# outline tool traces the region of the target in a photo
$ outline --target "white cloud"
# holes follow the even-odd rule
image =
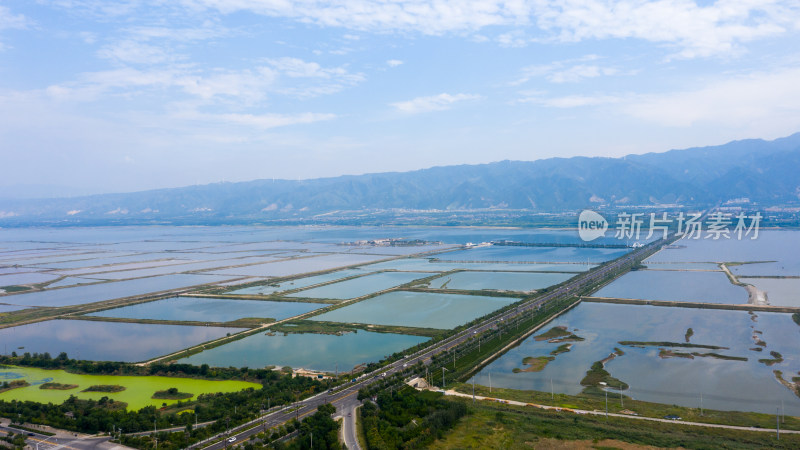
[[[11,29],[24,29],[29,28],[32,24],[30,20],[23,15],[13,13],[6,7],[0,5],[0,31]],[[9,46],[0,41],[0,51],[5,50]]]
[[[523,92],[523,97],[515,101],[518,103],[529,103],[536,104],[548,107],[559,108],[573,108],[591,106],[596,106],[608,104],[617,103],[623,100],[621,97],[606,95],[572,95],[556,97],[548,97],[545,92],[539,91]]]
[[[297,78],[322,78],[329,79],[335,77],[351,77],[344,68],[322,68],[318,63],[312,62],[307,62],[297,58],[285,57],[276,59],[266,59],[268,64],[288,77]]]
[[[345,2],[322,0],[277,1],[273,0],[182,0],[182,4],[196,11],[215,10],[223,14],[245,11],[273,17],[283,17],[318,25],[379,32],[412,31],[430,35],[437,35],[450,32],[473,31],[492,26],[512,26],[514,30],[500,35],[497,39],[504,46],[524,46],[530,41],[522,30],[536,27],[552,34],[551,38],[561,41],[574,42],[592,39],[619,39],[632,38],[665,44],[675,49],[676,55],[687,58],[710,56],[738,51],[742,43],[799,29],[800,23],[800,5],[794,0],[721,0],[702,6],[691,0],[522,0],[509,1],[497,0],[473,1],[451,0],[352,0]]]
[[[528,23],[531,5],[524,1],[487,0],[483,1],[439,0],[434,1],[412,0],[353,0],[342,2],[319,0],[276,1],[272,0],[181,0],[188,7],[199,11],[210,9],[226,14],[243,11],[274,17],[286,17],[323,26],[332,26],[355,30],[379,31],[415,31],[430,35],[437,35],[452,31],[474,30],[493,25],[512,25]]]
[[[426,112],[435,111],[447,110],[455,103],[470,100],[476,100],[480,98],[480,95],[464,94],[457,94],[453,95],[445,93],[433,96],[419,97],[408,101],[392,103],[391,106],[402,112],[410,114],[422,113]]]
[[[162,48],[148,44],[131,40],[124,40],[110,45],[105,46],[98,51],[98,57],[109,59],[122,63],[145,64],[155,64],[164,62],[172,59]]]
[[[497,37],[497,41],[501,46],[506,47],[515,48],[519,48],[527,46],[530,42],[530,38],[528,38],[524,32],[520,30],[515,30],[502,34]]]
[[[543,30],[555,32],[558,40],[568,42],[576,42],[590,39],[631,38],[666,44],[676,49],[676,56],[687,58],[710,56],[738,51],[740,44],[760,38],[782,34],[789,30],[796,30],[800,24],[800,4],[792,0],[719,0],[708,6],[701,6],[691,0],[660,0],[652,1],[630,0],[533,0],[537,26]]]
[[[391,67],[396,67],[402,65],[404,62],[401,60],[393,59],[391,59],[386,61],[386,64]]]
[[[796,130],[800,117],[800,68],[788,68],[768,72],[753,73],[745,76],[738,76],[708,84],[702,88],[660,95],[640,96],[626,103],[623,108],[623,112],[635,117],[661,125],[675,127],[686,127],[703,124],[752,130],[757,135],[771,135],[777,130]]]
[[[265,64],[250,69],[232,70],[219,69],[201,70],[189,64],[169,64],[154,68],[141,69],[130,67],[81,74],[76,81],[49,86],[46,90],[49,95],[60,100],[93,101],[104,95],[118,94],[122,95],[143,94],[153,90],[173,89],[206,102],[235,101],[243,107],[263,102],[270,93],[306,98],[335,93],[364,80],[364,74],[351,73],[342,67],[325,68],[314,62],[308,62],[295,58],[266,59]],[[141,62],[164,55],[149,47],[133,44],[101,50],[102,54],[120,61]]]
[[[597,55],[588,55],[583,57],[574,59],[553,62],[548,64],[527,66],[521,69],[520,77],[508,84],[514,86],[520,85],[526,83],[532,79],[542,77],[553,83],[576,83],[588,78],[594,78],[604,76],[610,76],[624,74],[619,69],[600,65],[594,62],[600,59]]]
[[[0,30],[11,29],[23,29],[28,28],[31,24],[30,20],[23,15],[12,13],[6,6],[0,6]]]

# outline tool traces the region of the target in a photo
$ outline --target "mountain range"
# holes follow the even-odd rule
[[[339,211],[412,210],[523,210],[549,212],[605,207],[673,205],[696,206],[731,203],[763,205],[796,205],[800,199],[800,132],[790,136],[770,141],[755,139],[735,141],[723,145],[626,156],[621,158],[587,157],[555,158],[532,161],[504,161],[486,164],[445,166],[407,172],[393,172],[303,180],[258,180],[246,182],[222,183],[128,193],[45,199],[0,199],[0,225],[61,223],[70,224],[125,221],[164,223],[233,218],[257,221],[317,216]]]

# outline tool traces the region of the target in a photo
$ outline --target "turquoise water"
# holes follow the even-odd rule
[[[661,271],[642,270],[627,273],[591,295],[599,297],[623,298],[674,301],[688,301],[710,303],[743,304],[748,303],[748,294],[744,288],[732,284],[724,273],[718,272]]]
[[[243,318],[269,318],[280,320],[306,313],[327,306],[319,303],[286,302],[187,297],[173,297],[173,298],[138,304],[89,314],[90,316],[138,319],[173,320],[223,322],[231,321]]]
[[[564,326],[587,340],[574,343],[570,352],[560,354],[540,372],[512,372],[513,368],[523,368],[522,361],[525,357],[547,355],[560,344],[529,338],[484,368],[475,376],[475,383],[489,385],[489,373],[493,387],[550,391],[552,380],[554,392],[576,394],[583,390],[579,383],[593,362],[603,359],[618,347],[626,353],[605,364],[610,374],[632,386],[625,394],[638,400],[697,407],[702,393],[704,408],[772,413],[784,402],[787,414],[800,415],[800,399],[776,381],[773,373],[774,369],[782,370],[785,377],[800,371],[800,328],[792,320],[790,314],[756,313],[755,322],[747,312],[736,311],[593,303],[582,304],[543,327],[542,332],[554,326]],[[659,358],[659,347],[638,348],[618,344],[624,340],[685,342],[685,332],[691,327],[694,333],[690,341],[697,344],[726,346],[729,350],[675,349],[682,352],[716,352],[727,355],[747,357],[749,361],[731,361],[712,358]],[[769,358],[770,350],[781,352],[785,361],[770,367],[758,362],[758,358]],[[754,330],[764,331],[762,337],[768,346],[761,352],[752,351]]]
[[[487,246],[444,253],[436,256],[443,261],[519,261],[548,263],[557,262],[584,263],[588,262],[597,263],[615,259],[627,253],[630,249],[602,248],[555,247],[531,247],[509,246]]]
[[[484,289],[495,290],[520,291],[524,292],[548,287],[562,282],[572,278],[576,274],[554,273],[495,272],[457,272],[432,280],[430,284],[431,288],[439,289],[444,288],[466,290],[480,290]]]
[[[424,337],[397,334],[368,332],[363,330],[352,333],[346,333],[340,336],[324,334],[291,334],[284,336],[282,332],[270,337],[262,332],[219,347],[213,348],[177,361],[197,365],[206,364],[219,367],[248,367],[253,368],[273,365],[278,367],[287,366],[333,372],[337,367],[340,372],[349,371],[358,364],[376,362],[395,353],[428,340]]]
[[[312,320],[339,322],[448,329],[461,325],[519,300],[514,298],[412,292],[404,291],[393,291],[313,317]]]
[[[431,273],[397,272],[383,272],[314,288],[287,295],[290,297],[321,298],[340,299],[348,299],[360,297],[404,284],[420,278],[431,276]]]
[[[0,349],[6,354],[16,351],[19,355],[25,352],[36,353],[49,352],[54,358],[61,352],[67,352],[71,358],[90,360],[134,362],[142,361],[177,351],[194,345],[241,331],[241,328],[235,328],[127,323],[117,323],[79,320],[49,320],[47,321],[0,329]]]

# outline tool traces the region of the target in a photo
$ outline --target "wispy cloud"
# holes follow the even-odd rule
[[[397,67],[403,64],[404,62],[401,60],[393,59],[391,59],[386,61],[386,64],[391,67]]]
[[[341,27],[353,30],[376,31],[414,31],[430,35],[437,35],[452,31],[475,30],[488,26],[528,23],[531,10],[530,2],[497,0],[477,1],[441,0],[432,2],[413,0],[390,0],[386,1],[358,0],[343,2],[334,2],[323,0],[280,1],[248,0],[229,1],[223,0],[182,0],[182,4],[195,10],[215,10],[225,14],[243,11],[274,17],[287,17],[323,26]]]
[[[755,1],[721,0],[704,7],[688,0],[659,0],[646,2],[638,0],[534,0],[536,21],[539,28],[555,33],[555,39],[566,42],[575,42],[594,39],[618,39],[633,38],[664,44],[675,49],[674,56],[685,58],[704,57],[730,53],[739,50],[740,44],[761,38],[780,34],[800,28],[800,4],[794,1],[774,0]]]
[[[547,95],[544,91],[529,91],[522,93],[522,97],[517,100],[516,103],[528,103],[535,104],[547,107],[560,108],[573,108],[611,104],[623,101],[623,97],[618,96],[597,94],[598,95],[573,95],[552,97]]]
[[[242,114],[238,113],[210,114],[199,113],[195,111],[188,111],[174,116],[178,118],[217,124],[224,123],[239,125],[261,129],[268,129],[300,124],[308,124],[321,121],[333,120],[337,117],[335,114],[325,113],[319,113],[279,114],[275,113],[259,114]]]
[[[597,63],[600,58],[595,55],[588,55],[581,58],[553,62],[548,64],[527,66],[521,69],[519,77],[515,80],[509,83],[512,87],[523,84],[535,78],[543,78],[553,83],[572,83],[579,82],[585,79],[606,76],[618,75],[626,73],[635,73],[630,71],[624,72],[615,67],[604,66]]]
[[[444,93],[438,95],[423,97],[418,97],[408,101],[392,103],[391,106],[404,113],[411,114],[445,110],[450,109],[454,103],[472,100],[476,100],[481,98],[479,95],[467,94],[462,93],[453,95]]]
[[[13,14],[10,9],[4,6],[0,5],[0,31],[11,29],[25,29],[32,26],[32,21],[21,14]],[[0,51],[1,51],[8,47],[1,39],[0,42]]]
[[[124,40],[107,45],[100,49],[97,54],[102,58],[113,60],[120,63],[141,64],[160,64],[175,58],[168,54],[165,50],[160,47],[132,40]]]
[[[800,119],[800,69],[795,67],[775,70],[768,72],[759,72],[717,80],[697,89],[675,92],[663,95],[642,95],[626,103],[623,107],[624,112],[635,117],[664,126],[679,127],[686,127],[703,124],[756,130],[763,135],[765,131],[779,128],[784,132],[788,129],[796,129]]]

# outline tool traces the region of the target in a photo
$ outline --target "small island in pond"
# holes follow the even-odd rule
[[[545,332],[534,337],[534,340],[539,341],[546,340],[551,343],[559,343],[577,341],[583,341],[583,338],[568,331],[566,326],[556,326]]]
[[[48,390],[69,390],[73,389],[78,388],[78,385],[72,384],[66,384],[51,382],[40,384],[39,389]]]
[[[123,386],[117,385],[93,385],[85,389],[81,392],[99,392],[112,393],[121,392],[127,389]]]
[[[182,400],[191,398],[194,394],[190,393],[179,392],[177,388],[173,387],[166,390],[156,391],[151,398],[154,399]]]
[[[29,385],[28,381],[22,380],[15,380],[10,382],[6,381],[0,383],[0,393],[12,390],[13,389],[25,387]]]
[[[555,359],[555,356],[540,356],[536,357],[527,357],[523,359],[522,363],[528,366],[526,369],[515,368],[511,371],[514,373],[527,372],[539,372],[543,370],[547,364]]]

